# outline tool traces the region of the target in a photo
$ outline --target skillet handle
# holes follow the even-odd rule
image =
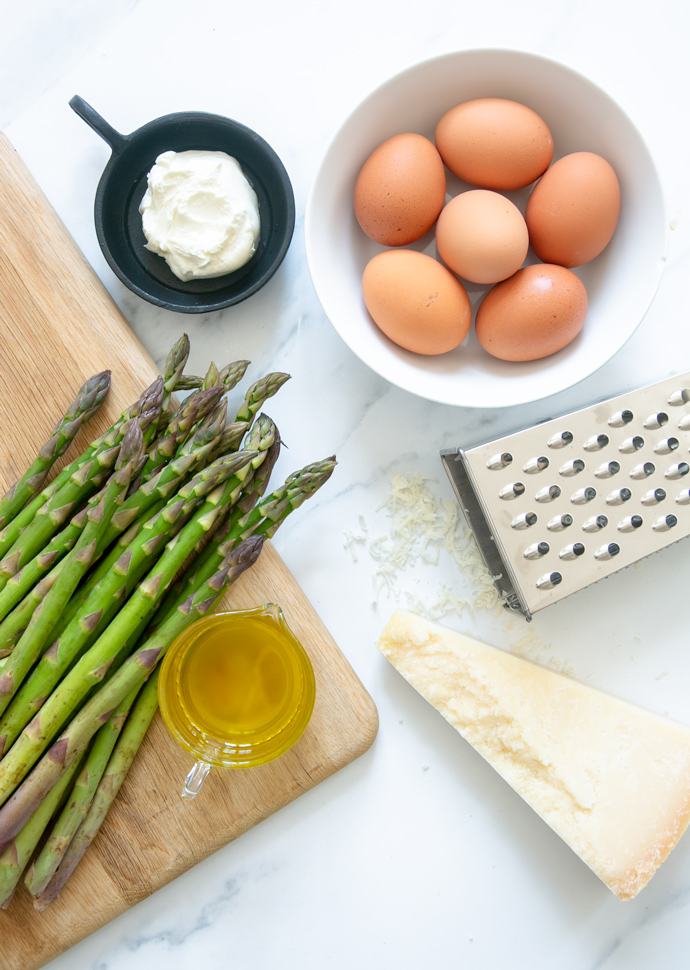
[[[76,94],[69,102],[70,107],[96,132],[109,144],[115,154],[120,152],[127,146],[128,138],[117,131],[89,104]]]

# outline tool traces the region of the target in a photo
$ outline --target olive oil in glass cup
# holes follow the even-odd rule
[[[194,798],[212,767],[243,768],[265,764],[286,752],[304,732],[312,713],[315,697],[314,671],[305,650],[290,631],[280,607],[268,604],[252,610],[224,612],[205,617],[193,624],[174,641],[163,660],[159,682],[159,702],[164,721],[175,739],[198,760],[186,778],[182,798]]]

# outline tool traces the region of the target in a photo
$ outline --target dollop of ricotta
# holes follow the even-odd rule
[[[163,257],[174,274],[182,281],[223,276],[244,266],[255,252],[260,230],[260,217],[257,197],[236,159],[223,152],[192,150],[181,152],[167,151],[158,156],[148,175],[148,186],[139,208],[147,249]]]

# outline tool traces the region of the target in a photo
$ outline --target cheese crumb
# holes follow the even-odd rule
[[[376,605],[384,592],[398,602],[403,598],[407,609],[431,619],[439,619],[451,612],[461,615],[468,611],[496,611],[497,615],[503,614],[502,602],[476,544],[455,503],[435,496],[428,485],[436,480],[416,474],[409,478],[399,474],[393,478],[387,498],[377,507],[376,512],[385,511],[390,523],[387,533],[371,535],[363,517],[359,518],[360,534],[346,529],[344,545],[357,563],[356,545],[365,547],[377,565],[373,577],[373,596]],[[418,564],[438,566],[446,555],[455,563],[469,588],[462,594],[444,584],[438,585],[435,597],[431,602],[425,602],[416,591],[399,588],[400,573]]]

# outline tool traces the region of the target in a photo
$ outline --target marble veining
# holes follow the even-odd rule
[[[50,970],[142,970],[307,968],[401,970],[438,965],[484,970],[508,966],[523,970],[685,970],[690,939],[690,835],[685,837],[643,893],[630,903],[620,904],[572,853],[380,656],[373,645],[394,607],[412,597],[429,604],[442,585],[461,594],[468,581],[450,555],[409,564],[377,595],[369,542],[391,531],[385,504],[393,475],[423,476],[437,503],[454,501],[438,457],[439,449],[476,443],[690,368],[688,205],[688,11],[679,3],[661,2],[640,13],[623,0],[562,0],[457,4],[444,0],[353,0],[343,9],[306,0],[238,5],[215,0],[113,0],[106,5],[39,0],[5,10],[0,38],[0,123],[153,358],[160,364],[174,340],[186,331],[192,339],[191,371],[248,357],[251,380],[272,369],[289,371],[293,378],[266,407],[286,439],[275,478],[335,451],[340,463],[327,489],[286,523],[274,543],[377,704],[382,726],[372,750],[356,762],[49,964]],[[354,357],[327,321],[313,289],[304,252],[304,211],[311,181],[329,142],[350,111],[387,77],[426,57],[465,47],[507,47],[544,53],[584,73],[616,99],[644,135],[661,176],[671,229],[666,271],[650,310],[624,348],[594,375],[552,398],[522,407],[483,411],[433,404],[389,385]],[[247,302],[215,314],[180,316],[140,301],[113,276],[99,249],[93,225],[93,196],[110,150],[67,106],[77,92],[125,134],[163,113],[188,109],[220,112],[250,125],[272,144],[287,166],[295,192],[298,220],[289,254],[267,286]],[[687,539],[538,614],[530,626],[493,609],[444,613],[442,622],[567,670],[585,681],[688,723]],[[361,532],[363,520],[369,531],[351,555],[344,534]]]

